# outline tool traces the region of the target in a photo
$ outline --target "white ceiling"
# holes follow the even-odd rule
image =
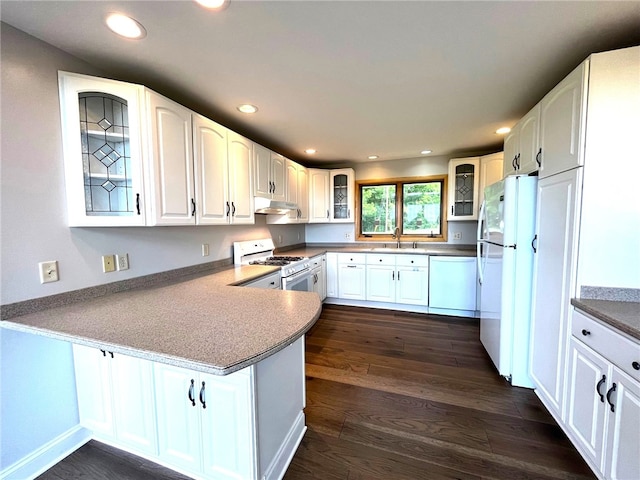
[[[379,155],[380,160],[417,157],[422,149],[432,149],[432,155],[460,155],[500,150],[502,139],[493,132],[502,125],[511,126],[590,53],[640,44],[640,2],[586,1],[571,2],[479,1],[232,1],[226,10],[215,13],[204,9],[190,1],[1,1],[1,20],[103,69],[113,77],[144,84],[304,164],[367,161],[367,155]],[[149,35],[141,41],[123,40],[107,30],[102,19],[113,10],[129,14],[144,25]],[[245,101],[259,106],[258,114],[244,116],[234,109]],[[305,156],[303,150],[312,146],[319,151],[314,159]]]

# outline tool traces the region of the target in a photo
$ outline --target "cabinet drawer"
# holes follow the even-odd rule
[[[380,265],[395,266],[395,256],[387,254],[367,254],[366,259],[367,265]]]
[[[634,362],[640,363],[640,343],[634,342],[589,316],[579,311],[574,309],[572,313],[572,335],[587,345],[635,379],[640,381],[640,370],[636,370],[633,366]]]
[[[342,253],[338,255],[338,264],[365,264],[367,255],[362,253]]]
[[[429,259],[428,255],[410,254],[404,255],[396,255],[396,266],[413,266],[428,267]]]

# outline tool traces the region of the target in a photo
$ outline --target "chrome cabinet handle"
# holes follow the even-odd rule
[[[191,402],[193,407],[194,405],[195,407],[194,386],[194,379],[191,379],[190,388],[189,386],[188,393],[188,398]]]
[[[607,376],[603,375],[601,380],[597,383],[596,387],[596,391],[597,393],[600,397],[600,400],[603,404],[605,401],[604,395],[600,392],[600,389],[602,386],[606,381],[606,377]]]

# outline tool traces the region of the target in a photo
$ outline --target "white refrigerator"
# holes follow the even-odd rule
[[[512,386],[534,388],[533,383],[528,373],[531,306],[537,178],[533,176],[510,176],[485,188],[478,224],[477,249],[478,278],[480,286],[480,339],[500,374],[509,380]]]

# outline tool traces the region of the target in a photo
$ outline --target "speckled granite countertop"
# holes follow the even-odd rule
[[[634,302],[604,300],[590,299],[574,299],[570,301],[575,307],[587,313],[636,339],[640,340],[640,303]]]
[[[286,347],[310,329],[320,315],[321,303],[316,293],[247,288],[233,286],[276,271],[273,267],[249,266],[224,268],[212,274],[173,281],[151,287],[139,288],[12,318],[1,322],[0,326],[99,348],[106,350],[220,375],[226,375],[255,363]]]

